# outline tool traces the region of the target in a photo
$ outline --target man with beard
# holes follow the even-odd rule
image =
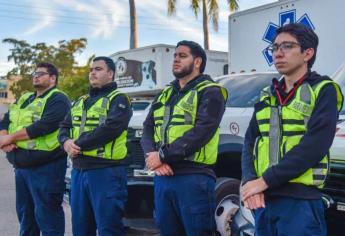
[[[0,123],[0,148],[7,153],[8,161],[15,167],[16,200],[16,208],[18,217],[20,224],[20,235],[26,235],[39,236],[41,231],[43,236],[52,235],[64,235],[64,214],[62,206],[63,196],[65,185],[64,181],[66,169],[66,155],[60,147],[57,138],[59,122],[63,120],[69,109],[70,103],[67,97],[60,91],[56,87],[58,79],[58,72],[54,65],[47,63],[39,63],[35,71],[32,75],[32,81],[35,92],[26,93],[17,100],[15,104],[11,105],[8,112]]]
[[[154,183],[156,220],[162,236],[174,235],[213,235],[215,230],[214,212],[215,208],[215,174],[212,168],[216,162],[219,138],[219,125],[224,111],[227,98],[227,92],[224,88],[217,84],[207,75],[203,74],[206,64],[206,53],[197,43],[190,41],[182,41],[177,44],[175,51],[172,71],[176,79],[159,94],[153,103],[150,111],[144,123],[144,129],[141,143],[146,155],[146,165],[148,169],[155,171]]]
[[[115,65],[110,57],[95,57],[91,66],[89,75],[90,87],[89,93],[79,98],[73,105],[70,112],[60,126],[59,140],[64,149],[72,159],[73,165],[71,176],[71,193],[72,227],[74,236],[85,236],[96,235],[96,230],[99,236],[118,236],[125,235],[125,230],[122,221],[127,194],[127,173],[123,161],[127,153],[126,143],[128,123],[132,115],[132,111],[129,98],[126,94],[119,92],[114,81]]]

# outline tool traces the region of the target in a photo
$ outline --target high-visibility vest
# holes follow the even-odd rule
[[[126,95],[121,93],[117,90],[114,90],[107,95],[98,99],[91,107],[86,110],[84,107],[84,103],[88,96],[89,95],[85,95],[78,99],[72,107],[71,111],[72,125],[73,125],[72,132],[72,138],[76,140],[82,133],[94,130],[97,127],[105,123],[106,119],[108,115],[110,103],[116,96],[121,95],[125,95],[129,99]],[[125,159],[127,152],[126,142],[127,138],[127,130],[124,130],[117,138],[111,141],[104,145],[92,150],[86,151],[82,151],[82,154],[86,156],[103,158],[107,159],[118,160]]]
[[[54,87],[47,95],[43,97],[36,97],[29,105],[24,108],[20,108],[31,95],[35,94],[31,92],[27,93],[20,97],[16,104],[10,105],[9,110],[10,123],[9,128],[9,133],[14,133],[28,126],[41,119],[47,100],[55,93],[62,93],[61,91]],[[57,137],[58,133],[58,129],[53,132],[46,135],[31,139],[26,140],[16,141],[16,146],[24,149],[31,150],[51,151],[58,147],[59,143]]]
[[[255,114],[261,135],[256,139],[254,147],[254,164],[256,172],[259,177],[270,167],[277,164],[284,156],[288,152],[294,147],[299,144],[303,136],[307,130],[307,125],[314,108],[320,90],[327,84],[333,84],[336,90],[337,96],[337,107],[339,112],[342,108],[343,98],[339,85],[330,80],[324,80],[311,87],[308,83],[304,83],[296,90],[295,97],[290,101],[288,105],[282,106],[278,105],[277,99],[271,93],[270,87],[267,87],[262,91],[260,100],[263,101],[266,106]],[[321,161],[298,177],[290,181],[292,183],[299,183],[318,187],[322,188],[328,172],[329,164],[329,153],[323,157]]]
[[[171,144],[177,139],[181,137],[195,126],[198,105],[199,103],[199,93],[206,88],[211,87],[219,87],[226,102],[228,95],[227,90],[218,84],[210,81],[205,81],[200,83],[190,90],[173,106],[170,106],[166,103],[168,102],[173,90],[172,86],[169,86],[162,91],[155,104],[153,104],[153,114],[155,127],[154,128],[154,139],[157,146],[160,146],[164,144]],[[185,158],[187,160],[207,164],[214,164],[217,159],[219,136],[219,128],[218,128],[208,143],[195,153]]]

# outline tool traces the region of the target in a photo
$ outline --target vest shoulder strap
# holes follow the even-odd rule
[[[337,108],[339,113],[342,110],[344,98],[344,95],[343,95],[340,87],[339,84],[332,80],[327,79],[329,80],[324,80],[318,83],[313,86],[313,89],[316,95],[317,96],[323,87],[328,84],[332,83],[336,91],[337,99]]]
[[[173,89],[172,85],[169,85],[165,88],[164,88],[160,95],[158,97],[157,102],[159,101],[163,101],[162,100],[166,102],[170,97]]]
[[[17,105],[20,106],[31,96],[35,93],[32,92],[28,92],[26,93],[19,98],[17,102]]]
[[[205,89],[205,88],[212,87],[216,87],[220,88],[220,89],[225,101],[227,100],[228,96],[228,92],[224,87],[217,83],[209,81],[206,81],[208,80],[202,82],[196,86],[196,90],[199,92]]]
[[[112,100],[116,97],[120,95],[122,95],[126,97],[129,103],[130,104],[131,104],[130,97],[125,93],[123,93],[117,90],[113,90],[113,91],[109,93],[106,97],[103,97],[102,106],[102,107],[106,107],[108,111],[109,109],[109,107]]]
[[[86,94],[84,95],[83,95],[76,100],[73,104],[72,107],[75,107],[79,105],[81,101],[82,102],[86,102],[85,101],[89,96],[90,95]]]
[[[260,101],[261,101],[268,97],[271,97],[272,95],[271,91],[270,86],[268,86],[264,88],[260,91]]]
[[[46,96],[44,96],[43,100],[45,100],[45,101],[51,96],[56,93],[60,93],[65,95],[66,96],[67,96],[64,92],[56,88],[52,89]]]

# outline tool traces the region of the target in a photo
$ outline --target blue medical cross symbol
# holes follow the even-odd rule
[[[307,14],[302,15],[296,22],[296,9],[292,9],[294,10],[291,10],[279,13],[279,25],[275,24],[276,23],[269,22],[265,32],[262,39],[263,40],[269,44],[266,48],[262,50],[262,52],[269,66],[273,66],[273,57],[271,53],[268,49],[269,47],[273,42],[273,40],[276,34],[276,30],[281,26],[291,23],[299,23],[303,24],[312,29],[315,30],[315,28],[313,24]]]

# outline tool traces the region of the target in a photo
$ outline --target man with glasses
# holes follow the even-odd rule
[[[9,111],[0,122],[0,148],[7,153],[7,157],[9,161],[15,169],[16,197],[16,208],[18,217],[20,224],[20,235],[26,235],[39,236],[41,232],[43,236],[48,235],[64,235],[65,222],[63,209],[62,207],[63,195],[65,187],[64,180],[66,169],[66,155],[60,147],[57,138],[59,122],[63,120],[69,109],[70,105],[69,101],[65,94],[56,88],[58,80],[58,72],[55,66],[49,63],[39,63],[35,71],[32,75],[32,81],[35,92],[26,93],[17,100],[16,103],[9,107]]]
[[[260,101],[255,105],[254,113],[246,133],[242,157],[242,177],[243,185],[241,190],[245,206],[250,209],[255,210],[255,221],[256,235],[260,236],[279,235],[292,235],[296,236],[309,235],[328,235],[324,215],[324,207],[320,190],[323,186],[329,169],[329,149],[333,141],[338,115],[343,103],[343,96],[338,85],[327,76],[322,76],[310,70],[315,60],[318,43],[318,36],[309,28],[300,24],[288,24],[278,29],[273,44],[270,48],[273,56],[275,67],[283,76],[281,80],[273,79],[272,85],[262,90]]]

